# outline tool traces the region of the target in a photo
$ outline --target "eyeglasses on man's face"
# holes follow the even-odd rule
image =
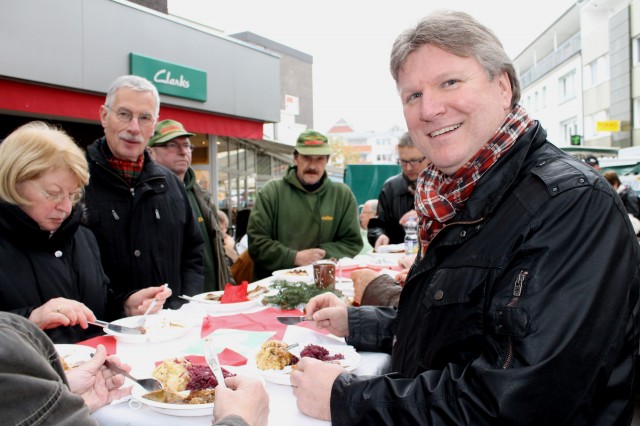
[[[123,108],[115,110],[105,104],[104,107],[110,111],[115,113],[116,118],[120,121],[124,123],[130,123],[133,119],[135,117],[133,113]],[[147,127],[154,126],[155,118],[152,114],[144,113],[137,116],[138,123],[142,127]]]
[[[426,157],[422,157],[421,159],[412,159],[406,160],[400,159],[398,160],[398,164],[404,167],[411,165],[413,167],[419,165],[426,160]]]
[[[44,190],[34,183],[33,182],[29,182],[32,186],[38,190],[44,197],[46,201],[56,204],[58,204],[67,198],[74,205],[78,203],[82,198],[84,194],[84,190],[80,189],[72,193],[66,194],[63,192],[57,192]]]
[[[163,148],[176,153],[182,150],[185,150],[191,152],[194,150],[194,147],[190,142],[180,143],[173,141],[172,141],[162,145],[158,145],[155,147],[162,148]]]

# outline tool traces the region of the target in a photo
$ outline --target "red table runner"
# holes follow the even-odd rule
[[[268,308],[254,313],[228,315],[218,317],[208,316],[204,319],[201,332],[201,337],[205,337],[218,329],[232,329],[254,331],[275,331],[276,333],[271,339],[282,340],[287,326],[277,321],[276,316],[300,316],[305,314],[299,309],[288,310],[284,310],[277,308]],[[326,330],[316,328],[312,322],[302,322],[299,326],[308,328],[323,334],[329,334]]]

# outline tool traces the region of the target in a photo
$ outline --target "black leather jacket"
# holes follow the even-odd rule
[[[384,183],[378,199],[377,217],[370,219],[367,236],[369,243],[373,246],[380,235],[385,234],[390,239],[389,244],[399,244],[403,243],[405,234],[403,226],[399,224],[400,218],[407,212],[414,209],[414,196],[408,189],[409,183],[402,173],[389,178]]]
[[[638,348],[638,335],[640,247],[630,225],[626,211],[610,185],[597,172],[548,143],[543,129],[537,123],[481,178],[462,210],[433,240],[423,258],[413,266],[400,298],[399,308],[349,308],[349,342],[361,350],[392,350],[392,374],[364,379],[347,373],[339,376],[332,387],[331,410],[333,425],[372,424],[603,425],[630,424],[633,413],[633,389],[634,363]]]
[[[163,307],[177,310],[184,302],[178,295],[194,295],[203,292],[203,240],[191,208],[182,182],[169,170],[153,162],[146,152],[143,170],[137,184],[132,188],[109,166],[96,141],[88,147],[88,156],[91,178],[85,192],[85,223],[93,232],[99,245],[103,267],[110,280],[115,301],[109,303],[110,319],[122,316],[122,303],[131,293],[144,288],[168,283],[174,293]]]

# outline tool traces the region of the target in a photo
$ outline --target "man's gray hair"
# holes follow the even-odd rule
[[[146,92],[152,93],[156,102],[155,116],[158,118],[160,106],[160,97],[157,88],[145,78],[133,75],[125,75],[119,77],[112,83],[107,92],[105,103],[106,106],[111,107],[115,97],[116,92],[120,89],[125,87],[135,91]]]
[[[411,148],[415,147],[408,131],[400,137],[397,147],[400,148],[406,147]]]
[[[405,31],[397,37],[393,45],[390,60],[390,71],[397,84],[400,72],[410,54],[418,50],[423,46],[429,44],[460,57],[474,57],[486,71],[491,81],[502,72],[506,72],[510,80],[512,92],[511,106],[512,108],[519,102],[521,93],[520,86],[513,63],[504,50],[503,46],[492,30],[481,24],[471,16],[463,12],[442,10],[435,12],[419,21],[417,25]]]

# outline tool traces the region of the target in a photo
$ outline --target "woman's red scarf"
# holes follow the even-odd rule
[[[489,142],[485,144],[471,160],[450,177],[437,170],[432,163],[424,169],[418,177],[415,198],[415,207],[418,214],[420,231],[421,252],[423,257],[429,244],[440,230],[444,228],[445,224],[454,217],[470,196],[477,182],[483,175],[516,141],[531,126],[532,121],[523,108],[516,105]]]

